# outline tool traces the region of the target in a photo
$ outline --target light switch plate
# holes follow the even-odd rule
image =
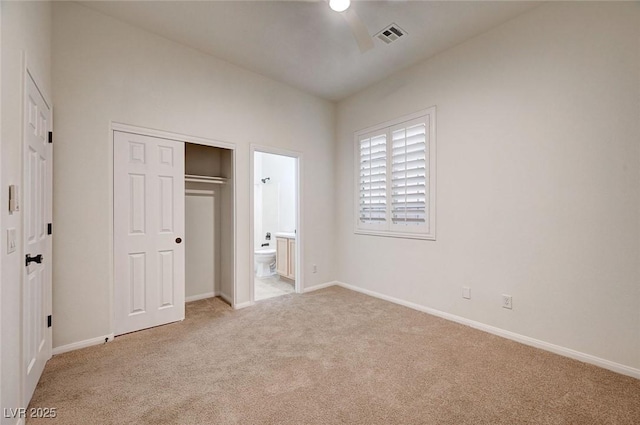
[[[14,228],[11,228],[7,229],[7,254],[9,254],[15,251],[16,249],[17,244],[16,235],[16,229]]]
[[[462,297],[466,299],[470,299],[471,297],[471,291],[470,287],[463,287],[462,290]]]

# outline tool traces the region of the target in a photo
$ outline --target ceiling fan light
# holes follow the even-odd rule
[[[351,1],[349,0],[329,0],[329,5],[331,9],[337,12],[342,12],[349,8]]]

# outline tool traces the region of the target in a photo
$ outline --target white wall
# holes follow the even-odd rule
[[[275,248],[275,232],[294,232],[296,228],[296,159],[291,157],[261,152],[256,152],[254,160],[254,195],[255,199],[254,206],[255,213],[254,248],[260,248],[262,243],[270,242],[270,247]],[[267,231],[272,235],[271,241],[266,240]],[[262,183],[262,178],[270,178],[266,183]]]
[[[264,240],[266,234],[263,230],[263,194],[261,178],[262,178],[262,153],[256,152],[254,155],[254,171],[253,178],[254,190],[253,194],[254,200],[254,235],[253,239],[254,248],[260,248]]]
[[[22,374],[24,370],[21,358],[22,336],[22,274],[23,268],[22,245],[20,240],[14,253],[6,255],[6,228],[16,228],[18,235],[22,235],[22,218],[20,213],[8,214],[8,186],[12,184],[19,185],[22,193],[22,132],[24,69],[23,55],[26,55],[28,65],[37,78],[37,83],[47,99],[51,101],[51,46],[50,42],[51,26],[51,4],[46,2],[2,2],[1,4],[1,37],[2,41],[1,60],[1,104],[2,112],[0,156],[1,160],[0,190],[1,220],[0,238],[1,308],[1,377],[1,393],[0,408],[14,408],[22,406]],[[14,419],[5,418],[2,414],[1,424],[16,423]]]
[[[278,188],[277,193],[277,222],[273,233],[278,232],[294,232],[296,228],[295,215],[296,217],[296,159],[288,156],[264,153],[263,166],[263,175],[271,177],[270,181],[276,184]]]
[[[190,49],[73,3],[55,2],[54,6],[53,75],[56,138],[54,172],[54,219],[56,229],[54,275],[54,347],[111,333],[110,238],[110,189],[111,185],[109,123],[113,121],[231,142],[237,145],[237,258],[236,271],[238,286],[236,303],[248,302],[250,297],[249,274],[253,268],[249,263],[249,147],[251,143],[300,151],[312,158],[303,177],[308,228],[305,261],[318,264],[318,274],[305,269],[305,285],[310,286],[335,279],[331,240],[320,236],[334,225],[332,215],[325,214],[319,206],[329,204],[333,196],[334,105],[279,83]],[[222,213],[222,228],[232,228]]]
[[[259,218],[261,221],[261,232],[258,236],[260,237],[258,248],[262,243],[271,242],[266,240],[266,234],[269,233],[272,235],[272,241],[276,241],[274,234],[278,226],[278,220],[279,210],[278,206],[279,190],[279,184],[269,181],[255,188],[255,190],[261,200],[261,214]]]
[[[215,210],[215,195],[191,194],[187,193],[185,201],[185,295],[187,299],[206,295],[213,296],[216,292],[216,274],[219,265],[216,260],[215,239],[217,235],[215,228],[216,215]]]
[[[336,243],[339,279],[346,283],[640,369],[640,48],[640,8],[638,3],[570,3],[548,3],[503,25],[391,77],[338,104],[336,157],[338,186]],[[355,235],[353,231],[353,132],[433,105],[437,105],[437,242]],[[501,308],[501,293],[513,295],[513,311]],[[472,287],[472,300],[461,299],[461,286]]]

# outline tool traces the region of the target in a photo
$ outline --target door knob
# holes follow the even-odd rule
[[[32,262],[34,262],[40,264],[42,263],[43,259],[43,258],[42,254],[39,254],[33,257],[32,257],[28,254],[27,253],[25,261],[27,267]]]
[[[182,239],[178,237],[178,239],[177,237],[175,241],[178,245],[179,244],[182,242]]]

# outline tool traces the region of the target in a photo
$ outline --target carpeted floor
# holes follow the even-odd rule
[[[302,295],[287,295],[258,303],[255,307],[234,311],[217,298],[188,303],[186,321],[118,337],[114,342],[56,356],[49,362],[29,407],[56,407],[57,419],[28,420],[28,424],[473,424],[640,424],[640,381],[617,374],[338,287],[333,287]]]

